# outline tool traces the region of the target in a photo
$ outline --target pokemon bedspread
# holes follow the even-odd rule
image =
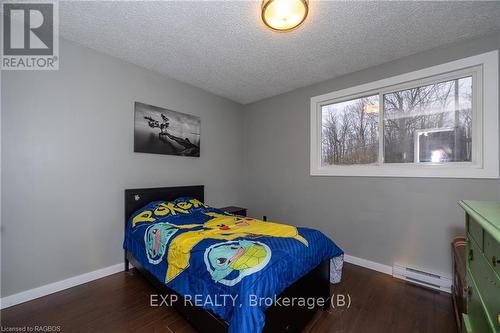
[[[144,267],[159,280],[178,293],[193,300],[195,304],[211,311],[229,323],[229,332],[236,333],[262,332],[265,322],[264,310],[270,305],[261,300],[272,298],[325,260],[340,255],[344,252],[322,233],[316,230],[263,221],[231,215],[210,207],[195,199],[187,198],[180,198],[171,202],[157,201],[149,204],[132,215],[128,222],[124,245]]]

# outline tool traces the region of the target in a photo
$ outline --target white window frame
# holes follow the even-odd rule
[[[310,176],[356,176],[379,177],[426,177],[449,178],[499,178],[499,122],[498,50],[481,54],[435,66],[388,78],[333,92],[311,98],[310,133]],[[473,115],[472,122],[472,162],[424,163],[383,163],[383,142],[379,146],[379,159],[377,163],[362,165],[333,165],[323,166],[321,162],[322,106],[353,99],[364,96],[379,94],[380,113],[383,109],[383,94],[433,83],[457,79],[466,76],[472,76],[473,99],[472,104]],[[383,141],[383,122],[379,122],[379,140]]]

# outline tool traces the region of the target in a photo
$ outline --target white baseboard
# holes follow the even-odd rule
[[[387,274],[392,276],[393,270],[391,266],[386,265],[361,258],[345,254],[344,256],[344,260],[349,263],[359,266],[363,267],[383,273]]]
[[[95,280],[103,277],[123,271],[124,267],[123,263],[118,264],[107,267],[63,280],[25,291],[12,295],[0,298],[0,309],[3,309],[41,297],[66,289]],[[349,263],[393,276],[393,268],[390,266],[346,254],[344,254],[344,260]]]
[[[32,289],[8,296],[0,298],[0,309],[3,309],[41,297],[66,289],[92,281],[124,270],[124,263],[117,264],[107,267],[63,280]]]

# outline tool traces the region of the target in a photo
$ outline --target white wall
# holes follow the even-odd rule
[[[499,180],[400,178],[329,177],[313,177],[309,175],[310,101],[311,97],[408,72],[457,59],[497,49],[500,45],[500,35],[496,34],[475,40],[442,47],[294,91],[245,106],[245,181],[244,202],[250,209],[250,213],[258,216],[267,215],[270,219],[317,228],[325,232],[349,254],[391,266],[395,262],[406,264],[448,275],[451,273],[450,243],[454,235],[463,234],[464,224],[463,213],[456,203],[460,199],[499,200]]]
[[[205,184],[207,202],[216,206],[241,203],[240,172],[242,168],[242,111],[240,105],[193,87],[67,41],[60,40],[60,71],[22,71],[2,72],[1,156],[2,160],[2,240],[1,297],[122,262],[123,218],[123,190],[127,188]],[[201,116],[201,158],[133,153],[134,100],[194,115]]]

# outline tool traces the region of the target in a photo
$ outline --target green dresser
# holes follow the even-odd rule
[[[466,211],[466,222],[467,242],[466,279],[468,296],[467,301],[467,313],[463,315],[463,323],[464,333],[500,333],[500,202],[466,201],[460,201],[459,205]]]

